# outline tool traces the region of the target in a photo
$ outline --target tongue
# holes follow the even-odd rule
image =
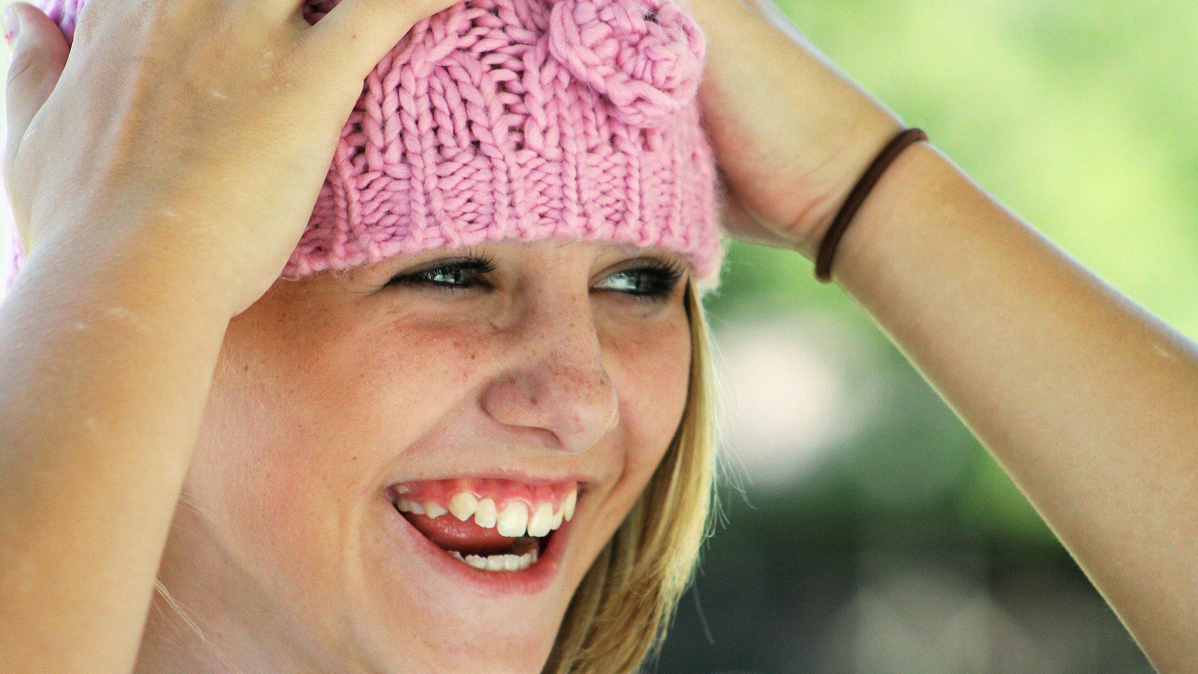
[[[445,513],[436,519],[410,512],[400,513],[418,530],[438,546],[447,550],[455,550],[463,554],[490,555],[507,551],[517,539],[499,534],[495,528],[485,528],[478,525],[472,520],[462,521],[451,515]]]

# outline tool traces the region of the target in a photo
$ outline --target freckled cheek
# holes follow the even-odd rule
[[[628,472],[651,473],[662,458],[679,425],[685,408],[688,385],[690,358],[689,333],[684,329],[665,330],[625,344],[616,353],[621,411],[626,435],[629,439]]]
[[[604,498],[599,517],[603,524],[598,532],[608,535],[616,529],[640,496],[660,464],[676,431],[684,410],[688,381],[690,350],[688,329],[684,321],[680,330],[631,330],[622,335],[611,332],[604,334],[605,366],[617,390],[620,407],[620,425],[615,446],[621,466],[618,479]],[[603,536],[594,539],[595,545],[602,546]]]
[[[474,388],[487,360],[486,339],[447,328],[393,328],[362,333],[317,353],[305,353],[304,365],[283,376],[254,378],[252,395],[240,396],[230,421],[238,441],[216,445],[228,448],[214,458],[225,499],[246,527],[276,544],[319,545],[338,533],[319,530],[336,522],[329,513],[350,511],[378,485],[373,482],[411,445],[440,425]]]
[[[481,334],[465,330],[434,326],[424,326],[416,328],[392,328],[386,339],[371,347],[363,347],[368,356],[362,359],[359,367],[364,376],[361,389],[365,391],[388,391],[406,395],[417,391],[423,394],[412,401],[426,404],[428,394],[438,395],[437,388],[444,394],[454,395],[473,386],[477,377],[489,360],[488,349],[494,344]]]

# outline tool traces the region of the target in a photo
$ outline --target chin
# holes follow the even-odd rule
[[[579,542],[587,511],[586,484],[573,480],[543,480],[539,483],[491,477],[460,477],[389,485],[371,507],[380,534],[366,541],[368,558],[378,562],[359,587],[373,616],[390,616],[389,620],[369,620],[375,625],[365,642],[380,645],[377,661],[392,663],[384,671],[405,672],[535,674],[541,672],[550,654],[572,595],[590,563]]]

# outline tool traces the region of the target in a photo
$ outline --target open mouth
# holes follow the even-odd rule
[[[495,479],[454,479],[393,484],[389,491],[393,506],[414,528],[434,545],[459,562],[479,570],[495,572],[520,572],[534,567],[543,556],[555,533],[572,518],[579,491],[576,483],[536,486]]]

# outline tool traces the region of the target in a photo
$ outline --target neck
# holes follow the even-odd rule
[[[345,670],[345,664],[326,668],[314,654],[295,647],[300,642],[286,629],[260,581],[250,577],[236,565],[212,534],[206,516],[182,502],[176,511],[159,570],[157,587],[154,594],[140,648],[134,674],[303,674]]]

